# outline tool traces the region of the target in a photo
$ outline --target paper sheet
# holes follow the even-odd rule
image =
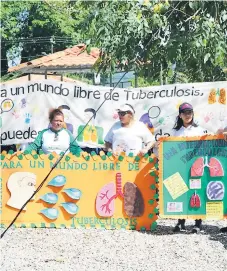
[[[183,212],[183,202],[167,202],[167,212]]]
[[[206,205],[206,218],[209,219],[223,219],[224,214],[223,213],[223,202],[207,202]]]
[[[171,196],[174,200],[179,197],[185,193],[189,190],[183,179],[179,173],[180,172],[177,172],[169,177],[163,181],[164,184]]]
[[[201,179],[190,179],[189,182],[190,189],[201,189]]]

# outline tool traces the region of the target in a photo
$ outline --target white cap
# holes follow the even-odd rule
[[[129,104],[124,104],[122,105],[116,110],[121,111],[125,111],[123,112],[128,111],[129,111],[133,114],[135,114],[135,111],[133,107]]]

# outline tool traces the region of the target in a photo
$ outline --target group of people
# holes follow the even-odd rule
[[[152,148],[157,150],[159,143],[155,141],[155,138],[146,126],[145,124],[139,121],[135,120],[135,109],[129,104],[124,104],[117,109],[119,120],[110,129],[105,138],[105,150],[113,152],[115,155],[119,155],[121,152],[125,152],[126,154],[141,155],[148,153]],[[40,132],[34,142],[31,143],[25,150],[30,152],[30,151],[34,150],[38,152],[42,149],[45,154],[55,152],[59,154],[63,152],[70,152],[74,154],[78,154],[82,151],[70,131],[66,129],[64,122],[64,115],[61,109],[55,109],[50,112],[49,117],[50,124],[48,128]],[[194,122],[194,114],[192,105],[188,103],[182,103],[179,108],[179,113],[174,127],[173,128],[172,136],[177,136],[181,137],[188,136],[199,136],[203,135],[203,129]],[[185,219],[179,219],[174,229],[174,232],[185,231]],[[199,219],[195,221],[195,225],[192,232],[195,233],[201,231],[202,221],[203,220]],[[223,133],[227,141],[227,126],[224,130],[219,130],[219,133]],[[220,230],[223,232],[227,232],[227,227]]]
[[[143,123],[139,122],[134,119],[135,110],[130,104],[126,104],[118,109],[118,113],[120,121],[114,124],[105,137],[106,147],[109,151],[113,151],[115,154],[119,154],[119,152],[124,151],[128,154],[133,153],[134,155],[141,154],[145,154],[152,148],[156,149],[159,143],[155,141],[154,137]],[[179,108],[179,113],[175,124],[172,132],[172,136],[177,137],[198,136],[202,136],[204,133],[203,129],[195,123],[194,118],[194,114],[192,105],[188,103],[182,103]],[[185,219],[178,219],[177,223],[173,230],[174,232],[185,231]],[[192,230],[192,233],[198,233],[202,228],[202,219],[196,219],[195,224]],[[217,131],[220,133],[223,133],[226,141],[227,139],[227,126],[225,129]],[[227,232],[227,227],[221,229],[221,232]]]

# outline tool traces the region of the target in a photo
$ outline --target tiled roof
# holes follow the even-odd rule
[[[98,48],[92,48],[90,54],[87,53],[85,49],[87,45],[83,44],[79,44],[71,48],[68,48],[62,51],[57,52],[25,63],[23,63],[17,66],[12,67],[8,69],[8,72],[20,71],[25,72],[33,69],[34,68],[62,68],[66,67],[75,68],[83,66],[86,67],[92,67],[98,59],[100,51]]]

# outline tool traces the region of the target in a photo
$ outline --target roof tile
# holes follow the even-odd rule
[[[25,63],[12,67],[8,69],[8,72],[12,72],[21,70],[25,69],[28,70],[33,68],[42,67],[74,67],[87,65],[89,66],[93,66],[97,60],[99,56],[100,50],[97,48],[92,48],[90,54],[88,54],[85,50],[87,45],[83,44],[79,44],[71,48],[68,48],[62,51],[57,52]]]

